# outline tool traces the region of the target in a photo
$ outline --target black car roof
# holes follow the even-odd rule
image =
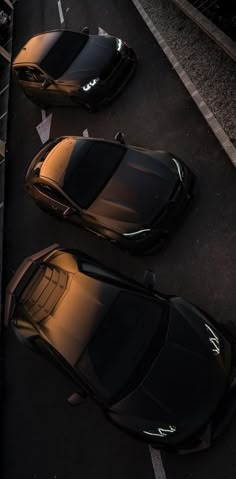
[[[61,36],[73,33],[75,35],[84,37],[83,33],[76,32],[72,32],[68,30],[55,30],[47,32],[41,33],[34,36],[26,42],[14,60],[13,65],[15,66],[19,64],[33,64],[42,65],[45,59],[52,48]]]
[[[87,208],[96,198],[102,188],[112,175],[127,148],[117,143],[94,139],[86,139],[82,137],[67,137],[58,142],[47,155],[40,169],[40,177],[49,179],[58,185],[76,203],[83,208]]]
[[[16,57],[13,63],[15,65],[21,63],[31,63],[40,65],[45,57],[61,35],[62,35],[62,31],[58,30],[47,32],[38,34],[29,39],[27,43],[23,46],[19,53]]]

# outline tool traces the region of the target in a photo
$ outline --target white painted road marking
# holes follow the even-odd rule
[[[48,116],[44,118],[43,117],[43,112],[45,113],[43,109],[42,112],[42,121],[36,128],[38,133],[40,137],[41,142],[44,144],[45,143],[49,140],[50,136],[50,132],[52,119],[52,113]]]
[[[61,0],[58,0],[58,8],[60,20],[61,24],[64,23],[64,18],[63,11],[62,7]]]
[[[46,114],[45,110],[42,109],[41,111],[42,115],[42,121],[46,119]]]
[[[2,201],[0,204],[0,209],[3,207],[4,203]]]
[[[87,130],[86,128],[83,132],[83,137],[88,138],[89,136],[88,128]]]
[[[152,448],[153,447],[149,446],[149,449],[151,457],[153,467],[155,476],[155,479],[166,479],[166,476],[164,468],[161,457],[160,451]]]
[[[98,27],[98,34],[101,36],[109,36],[109,34],[104,30],[100,27]]]

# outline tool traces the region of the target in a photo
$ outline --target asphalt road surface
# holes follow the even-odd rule
[[[36,127],[42,120],[41,109],[32,104],[12,82],[9,118],[8,153],[6,169],[6,206],[4,252],[4,281],[7,282],[23,258],[55,242],[67,247],[77,247],[101,260],[106,264],[133,277],[142,279],[145,268],[152,268],[158,272],[158,288],[162,291],[179,294],[205,309],[221,322],[235,321],[236,297],[234,290],[236,280],[235,261],[236,224],[235,220],[236,186],[235,171],[154,39],[129,0],[107,0],[79,2],[75,0],[61,0],[64,23],[59,13],[57,0],[33,0],[26,0],[16,3],[14,27],[14,53],[18,52],[26,40],[35,33],[60,27],[78,30],[88,24],[92,33],[96,33],[99,26],[107,32],[122,38],[135,49],[139,60],[137,73],[120,97],[102,112],[90,114],[78,108],[57,108],[47,110],[46,115],[52,114],[51,137],[68,134],[81,135],[86,128],[91,136],[112,139],[119,129],[125,132],[127,142],[134,145],[172,151],[186,161],[198,177],[198,192],[191,211],[166,247],[157,255],[135,258],[123,253],[105,241],[68,224],[64,225],[42,213],[24,193],[23,184],[26,166],[42,145]],[[2,463],[4,479],[91,479],[95,477],[106,479],[154,479],[155,475],[147,446],[130,437],[107,421],[98,407],[88,401],[73,409],[65,400],[73,391],[73,385],[65,379],[49,364],[24,349],[9,330],[5,334],[5,391],[2,424]],[[207,452],[186,457],[162,453],[167,479],[206,479],[236,478],[236,420],[216,446]]]

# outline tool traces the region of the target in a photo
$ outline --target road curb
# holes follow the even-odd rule
[[[222,147],[226,153],[235,168],[236,168],[236,149],[214,115],[188,75],[184,70],[182,66],[155,25],[142,6],[139,0],[131,0],[161,48],[172,65],[174,69],[195,103]]]
[[[236,45],[234,41],[214,24],[204,15],[196,8],[186,0],[171,0],[192,20],[213,40],[234,60],[236,61]]]

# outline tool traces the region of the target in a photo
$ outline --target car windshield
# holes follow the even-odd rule
[[[99,141],[82,141],[75,142],[74,150],[73,151],[65,173],[63,188],[66,194],[76,203],[82,208],[87,209],[95,200],[112,176],[119,165],[126,151],[126,147],[121,145]]]
[[[64,31],[58,38],[49,51],[43,60],[41,64],[44,71],[48,73],[52,78],[56,79],[60,77],[69,67],[78,54],[79,54],[84,47],[89,37],[87,35],[76,32]]]
[[[84,352],[75,365],[75,369],[84,376],[92,388],[100,395],[107,400],[113,400],[120,396],[126,394],[136,386],[143,378],[147,370],[156,357],[164,339],[165,334],[166,322],[164,316],[166,306],[159,304],[155,301],[130,292],[121,292],[115,300],[97,329]]]

